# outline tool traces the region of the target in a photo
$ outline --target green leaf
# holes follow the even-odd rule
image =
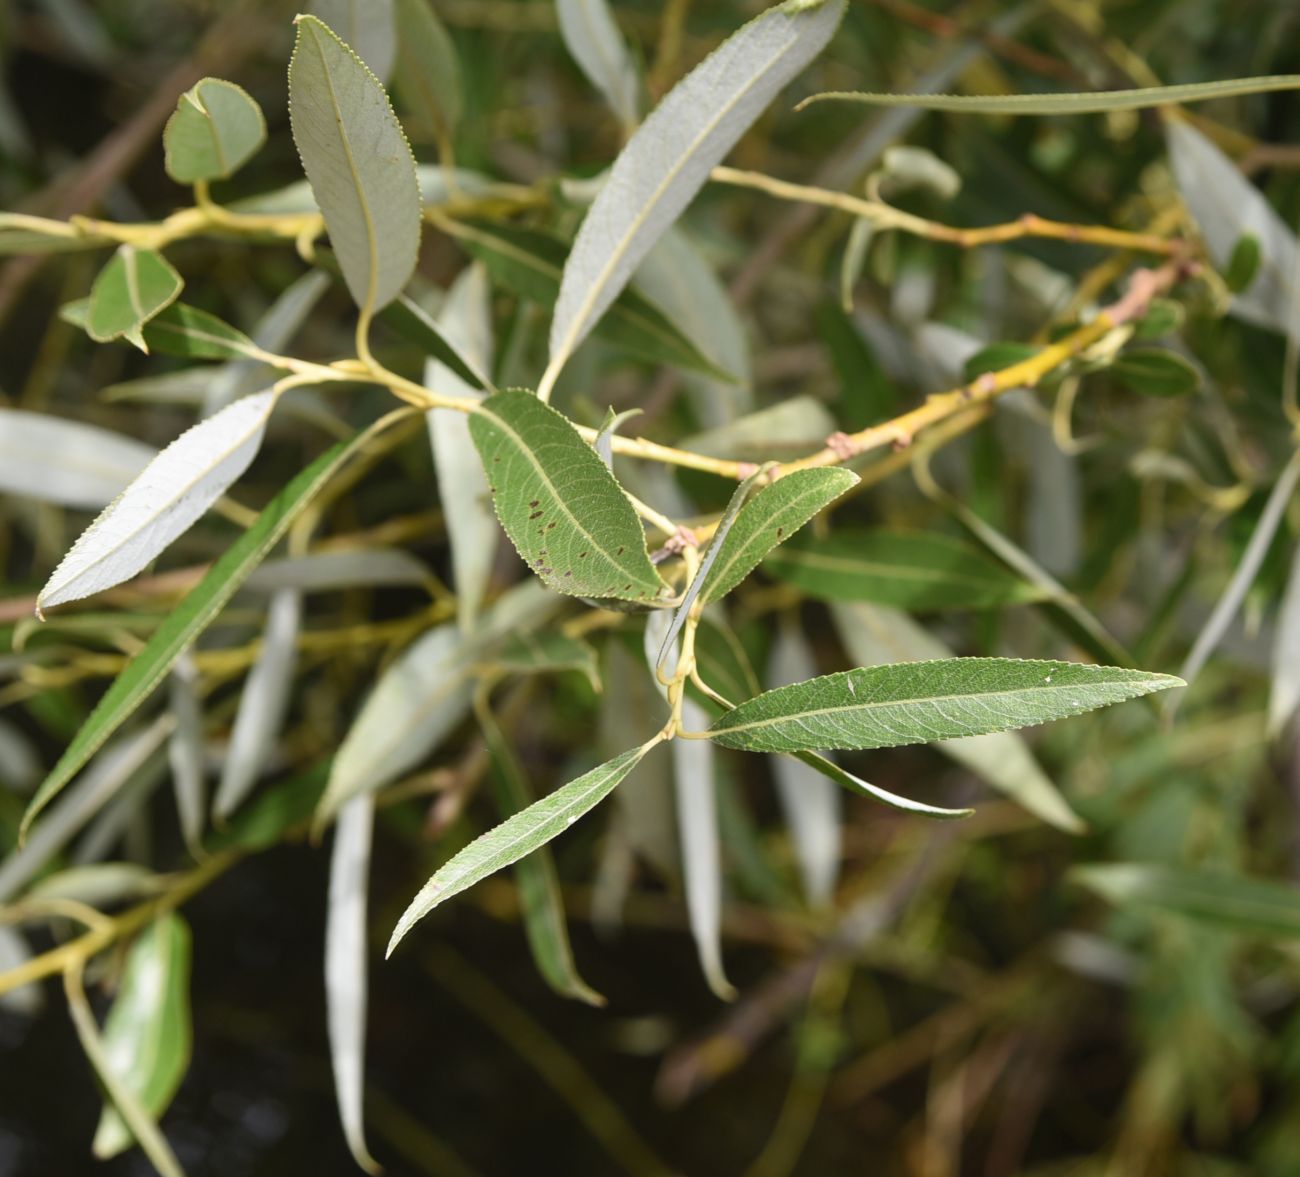
[[[846,771],[833,761],[812,751],[805,750],[791,753],[794,758],[852,793],[859,795],[864,794],[890,807],[901,811],[943,820],[965,818],[975,811],[968,808],[957,809],[935,806],[903,797],[868,782]]]
[[[143,338],[149,349],[163,354],[194,358],[217,359],[263,358],[263,354],[248,336],[210,313],[181,302],[174,302],[151,319],[143,331]]]
[[[92,339],[103,343],[123,336],[146,353],[149,349],[141,334],[143,326],[179,296],[183,283],[175,269],[158,253],[123,244],[100,272],[93,284],[86,313],[85,328]]]
[[[826,536],[801,538],[767,558],[763,569],[817,599],[835,601],[869,601],[907,609],[984,608],[1042,600],[1047,594],[967,544],[940,534],[843,529]]]
[[[499,520],[524,560],[547,585],[560,592],[578,596],[648,602],[656,601],[664,586],[647,553],[644,530],[628,498],[604,464],[566,418],[525,391],[505,391],[485,400],[470,417],[470,432],[487,474]]]
[[[1025,361],[1036,355],[1040,349],[1032,345],[1015,342],[1002,342],[986,345],[965,361],[963,369],[963,380],[970,382],[987,373],[996,372],[1002,369]]]
[[[391,417],[326,452],[285,486],[260,514],[256,522],[234,542],[181,603],[167,617],[147,643],[112,683],[38,790],[24,815],[21,831],[24,836],[32,821],[156,688],[180,656],[204,630],[301,513],[354,453],[366,446]]]
[[[560,834],[611,793],[661,738],[656,737],[646,744],[628,751],[586,773],[534,803],[469,844],[431,877],[398,920],[385,954],[390,956],[402,939],[433,908],[491,874],[515,862]]]
[[[463,106],[461,70],[454,44],[428,0],[396,0],[397,46],[394,86],[405,112],[405,122],[415,138],[438,141],[453,134],[460,120]]]
[[[484,652],[480,663],[486,668],[515,675],[556,673],[566,671],[576,671],[584,675],[595,690],[601,689],[595,650],[586,642],[554,630],[542,630],[537,632],[515,632],[507,635],[500,644]]]
[[[163,132],[166,171],[171,178],[183,184],[229,178],[266,142],[266,121],[258,103],[237,84],[214,78],[204,78],[182,95]]]
[[[394,0],[312,0],[309,11],[352,48],[382,85],[388,82],[397,51],[397,30],[394,11]]]
[[[554,235],[533,230],[494,224],[460,221],[443,223],[447,232],[458,239],[469,253],[484,263],[495,280],[520,296],[545,307],[553,307],[558,296],[568,246]],[[695,370],[732,383],[736,377],[718,367],[650,301],[633,289],[624,291],[604,316],[594,334],[640,358]]]
[[[814,103],[827,100],[856,102],[872,105],[915,107],[928,110],[991,114],[1032,115],[1081,114],[1136,109],[1202,101],[1218,98],[1300,88],[1300,75],[1281,75],[1157,87],[1074,93],[1000,95],[904,94],[881,94],[857,92],[827,92],[814,95],[800,102],[795,109],[801,110]]]
[[[1171,351],[1155,348],[1135,348],[1122,353],[1110,368],[1111,372],[1131,390],[1143,395],[1168,398],[1185,395],[1195,391],[1201,385],[1201,374],[1195,366],[1183,357]]]
[[[956,658],[855,669],[768,691],[723,716],[712,726],[713,737],[726,746],[755,751],[782,752],[823,749],[871,749],[1002,731],[1046,722],[1183,684],[1180,679],[1164,674],[1064,662],[989,658]]]
[[[794,472],[765,487],[746,502],[725,538],[701,588],[700,597],[705,604],[719,600],[734,589],[771,551],[790,537],[826,506],[860,481],[854,472],[838,468],[814,468]]]
[[[299,15],[297,40],[289,69],[290,112],[293,136],[347,285],[359,308],[373,312],[391,303],[410,279],[418,256],[421,226],[421,200],[414,159],[381,83],[356,54],[316,17]]]
[[[1152,907],[1242,933],[1274,939],[1300,938],[1300,888],[1225,872],[1131,863],[1081,866],[1071,871],[1071,877],[1118,906]]]
[[[563,901],[553,859],[547,847],[540,848],[516,862],[514,870],[526,932],[533,958],[542,976],[555,992],[594,1006],[604,1006],[605,998],[586,984],[577,971],[567,931]],[[485,706],[477,709],[485,744],[491,758],[493,770],[490,775],[495,801],[504,819],[509,819],[527,809],[534,801],[520,764],[494,717]]]
[[[624,127],[634,127],[638,121],[639,81],[627,45],[620,32],[606,0],[557,0],[556,9],[561,34],[567,49],[594,87],[599,90]]]
[[[1185,320],[1185,312],[1182,304],[1171,299],[1155,298],[1151,303],[1147,311],[1136,325],[1135,338],[1142,340],[1157,340],[1180,330]]]
[[[550,358],[538,392],[545,400],[568,358],[612,304],[655,242],[688,206],[718,164],[785,85],[800,73],[824,48],[837,29],[846,7],[844,0],[789,0],[764,12],[737,31],[674,86],[624,146],[584,220],[566,264],[550,332]]]
[[[189,998],[191,934],[184,920],[173,912],[159,917],[146,927],[129,950],[118,993],[106,1020],[103,1036],[106,1057],[119,1080],[134,1093],[143,1107],[156,1120],[169,1104],[189,1065],[192,1037]],[[115,1156],[131,1146],[135,1138],[112,1105],[105,1107],[94,1138],[93,1152],[102,1160]]]
[[[1234,246],[1223,275],[1225,283],[1234,294],[1239,294],[1251,285],[1259,271],[1261,260],[1261,247],[1259,237],[1247,232],[1239,238]]]

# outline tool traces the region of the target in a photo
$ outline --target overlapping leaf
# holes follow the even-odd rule
[[[234,83],[214,78],[204,78],[181,96],[177,107],[164,128],[165,167],[172,179],[184,184],[228,178],[259,149],[266,139],[266,122],[260,107],[248,93]]]

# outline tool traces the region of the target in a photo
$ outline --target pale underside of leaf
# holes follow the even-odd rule
[[[637,77],[626,46],[605,0],[557,0],[556,9],[562,36],[569,51],[589,80],[602,94],[613,111],[625,126],[634,126],[637,120]]]
[[[158,452],[142,442],[90,424],[17,409],[0,408],[0,491],[72,507],[99,509],[110,503],[148,464]]]

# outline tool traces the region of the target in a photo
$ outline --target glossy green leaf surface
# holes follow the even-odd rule
[[[798,539],[770,555],[764,564],[765,571],[817,599],[837,601],[868,601],[907,609],[984,608],[1041,600],[1045,593],[969,545],[941,534],[842,529],[829,535]]]
[[[214,78],[204,78],[182,95],[163,132],[166,171],[172,179],[184,184],[229,178],[266,142],[266,123],[260,106],[247,92],[234,83]]]
[[[716,740],[728,747],[770,752],[887,747],[1002,731],[1050,721],[1184,684],[1170,675],[1065,662],[987,658],[957,658],[860,668],[765,692],[724,715],[710,728]]]
[[[413,156],[381,83],[356,53],[316,17],[299,16],[296,43],[289,70],[290,111],[293,136],[348,287],[358,306],[374,312],[395,299],[411,276],[418,256],[421,226],[421,199]]]
[[[499,520],[526,563],[549,586],[565,594],[647,603],[656,600],[664,586],[647,553],[643,527],[627,497],[598,456],[563,416],[527,392],[505,391],[485,400],[470,418],[470,432],[486,471]]]

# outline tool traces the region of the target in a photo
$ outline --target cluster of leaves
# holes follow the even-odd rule
[[[7,254],[111,252],[82,298],[61,305],[58,327],[194,364],[118,383],[105,398],[199,403],[199,421],[159,451],[124,433],[28,408],[0,408],[0,486],[17,497],[76,510],[102,507],[30,601],[37,615],[135,582],[145,610],[51,611],[44,637],[14,621],[14,683],[0,698],[63,733],[49,770],[21,727],[0,719],[14,795],[32,787],[0,870],[0,903],[60,944],[41,954],[3,927],[4,991],[61,972],[79,1038],[107,1096],[94,1151],[108,1157],[138,1142],[161,1173],[181,1170],[157,1123],[183,1078],[189,1050],[189,931],[176,908],[248,854],[334,826],[325,953],[328,1019],[340,1120],[357,1163],[373,1168],[363,1126],[371,852],[377,811],[409,814],[432,789],[437,865],[390,930],[389,954],[437,905],[510,866],[537,971],[557,993],[601,1004],[576,968],[551,841],[613,794],[619,798],[599,870],[614,911],[639,868],[681,888],[701,970],[715,994],[735,995],[723,964],[724,874],[782,906],[765,854],[724,853],[723,836],[760,841],[726,781],[770,762],[804,892],[841,956],[862,947],[860,899],[834,905],[848,821],[837,791],[920,818],[970,818],[967,790],[873,784],[906,762],[829,755],[933,743],[944,756],[1059,831],[1109,824],[1124,809],[1119,782],[1091,807],[1053,781],[1017,730],[1183,685],[1198,675],[1267,571],[1300,474],[1294,355],[1249,409],[1231,413],[1204,373],[1245,381],[1228,358],[1193,352],[1196,329],[1228,313],[1295,342],[1296,240],[1267,201],[1197,124],[1167,104],[1294,90],[1292,76],[1038,98],[825,92],[815,98],[984,114],[1073,115],[1167,107],[1166,212],[1133,229],[1031,216],[963,230],[922,215],[961,188],[960,172],[918,147],[846,153],[866,198],[719,166],[784,90],[814,67],[838,79],[854,56],[823,64],[847,11],[844,0],[786,0],[730,33],[645,109],[641,74],[610,10],[599,0],[558,0],[554,13],[566,47],[627,137],[599,176],[520,184],[455,165],[471,141],[455,44],[427,0],[397,0],[368,9],[331,1],[298,18],[288,73],[289,130],[307,182],[219,203],[210,189],[251,165],[269,138],[261,105],[239,85],[207,77],[183,93],[161,137],[167,176],[192,188],[193,206],[143,224],[0,213],[0,246]],[[844,385],[835,396],[767,392],[701,230],[723,235],[712,210],[686,214],[710,181],[848,214],[843,249],[814,280],[819,334]],[[1271,937],[1295,935],[1294,892],[1276,883],[1210,875],[1137,859],[1085,867],[1077,878],[1125,909],[1145,905]],[[1159,512],[1173,487],[1215,519],[1238,510],[1257,517],[1236,567],[1176,676],[1138,668],[1169,657],[1196,566],[1168,573],[1174,543],[1142,551],[1129,525]],[[1041,240],[1155,254],[1150,270],[1105,260],[1075,281],[1030,252],[1007,252],[1004,279],[1040,320],[1033,343],[996,341],[1008,324],[958,299],[939,322],[936,250]],[[294,246],[307,267],[246,332],[231,325],[177,256],[206,238]],[[342,438],[292,476],[261,475],[273,493],[258,512],[227,497],[289,415]],[[168,878],[160,860],[119,861],[122,836],[150,821],[149,792],[169,775],[191,870]],[[296,738],[287,720],[314,707],[311,670],[324,656],[371,662],[385,658],[369,683],[333,692],[327,716],[348,722],[341,741]],[[542,723],[571,779],[535,800],[522,715],[541,675],[559,693]],[[1295,574],[1277,640],[1269,731],[1289,731],[1299,699]],[[1178,762],[1185,730],[1159,731],[1156,709],[1126,709],[1124,756]],[[393,513],[423,499],[370,468],[431,451],[440,512]],[[320,319],[338,281],[354,303],[318,360],[285,351],[303,324]],[[311,593],[390,591],[395,601],[313,630]],[[81,976],[129,944],[104,1029],[90,1012]],[[1127,467],[1084,513],[1079,472],[1096,445]],[[906,411],[892,383],[920,369],[956,387]],[[501,819],[472,839],[459,815],[485,776]],[[1151,582],[1127,599],[1114,591],[1113,546],[1131,547]],[[213,560],[173,581],[135,578],[185,544]],[[464,252],[441,290],[416,271],[427,240]],[[1027,466],[1028,514],[1023,543],[1015,540],[1008,455]],[[1097,390],[1096,437],[1075,437],[1071,420],[1082,389]],[[425,548],[440,527],[449,583],[390,533]],[[86,715],[68,684],[107,673],[113,678]],[[655,410],[662,442],[619,432],[638,410]],[[192,528],[211,511],[243,528],[231,543]],[[1060,950],[1096,974],[1099,946],[1081,937]],[[1279,424],[1252,467],[1242,434]],[[600,713],[605,760],[591,754],[591,714]],[[419,165],[410,141],[433,143],[440,162]],[[829,645],[853,668],[819,675]],[[910,468],[919,497],[883,481]],[[861,510],[859,491],[879,485],[879,506]],[[31,564],[48,574],[43,536]]]

